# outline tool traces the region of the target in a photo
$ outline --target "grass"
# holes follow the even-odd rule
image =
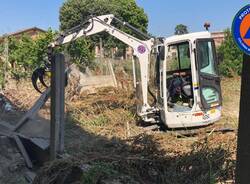
[[[37,177],[41,179],[38,184],[46,184],[67,177],[74,168],[79,168],[85,165],[89,165],[91,169],[80,174],[80,177],[75,177],[79,183],[100,183],[104,181],[111,184],[114,180],[123,183],[130,183],[189,184],[223,183],[234,179],[234,175],[236,151],[236,133],[230,133],[225,134],[219,133],[212,133],[208,136],[203,134],[192,137],[184,137],[180,138],[163,132],[147,132],[141,127],[137,125],[139,121],[135,113],[135,102],[133,91],[128,88],[123,89],[107,88],[98,90],[95,94],[85,94],[76,98],[72,101],[67,101],[66,109],[67,111],[67,119],[65,137],[66,152],[70,154],[70,159],[62,159],[52,163],[48,163],[41,171]],[[223,115],[221,120],[216,124],[221,125],[229,124],[237,128],[239,107],[240,78],[222,79],[223,109]],[[15,95],[25,94],[21,87],[18,93],[12,94],[12,99],[18,99],[18,101],[23,107],[22,99]]]
[[[101,162],[97,163],[99,162],[95,163],[94,163],[87,172],[84,172],[81,179],[82,180],[81,183],[84,184],[94,184],[98,183],[98,181],[102,180],[107,179],[107,176],[112,177],[113,177],[119,173],[113,168],[112,164],[110,164]]]
[[[132,91],[119,90],[111,88],[99,90],[95,95],[86,95],[68,104],[68,113],[75,118],[69,119],[71,128],[67,130],[66,141],[67,150],[73,157],[82,160],[84,164],[89,164],[93,166],[93,170],[85,173],[82,179],[86,183],[98,183],[96,178],[113,178],[113,172],[122,183],[127,177],[131,178],[131,183],[142,183],[191,184],[209,183],[214,184],[219,182],[223,183],[234,179],[236,144],[236,137],[235,133],[230,133],[224,134],[218,133],[214,133],[187,138],[180,138],[161,132],[153,132],[145,133],[142,127],[136,126],[138,120],[136,117],[134,108],[135,102]],[[239,78],[222,79],[223,105],[223,118],[216,124],[220,125],[229,124],[236,127],[238,122],[240,83]]]
[[[239,111],[240,94],[241,84],[240,77],[236,77],[238,78],[223,78],[222,81],[222,91],[223,101],[222,118],[219,123],[226,124],[228,124],[236,128],[237,128],[238,125]]]

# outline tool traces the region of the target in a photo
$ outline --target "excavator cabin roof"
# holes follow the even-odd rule
[[[165,44],[174,43],[176,43],[191,40],[189,41],[193,41],[200,38],[211,38],[211,33],[207,31],[203,31],[205,32],[200,32],[192,33],[181,35],[176,35],[169,37],[165,38]]]

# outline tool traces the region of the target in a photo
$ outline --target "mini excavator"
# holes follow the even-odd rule
[[[218,72],[218,63],[214,41],[208,31],[194,33],[163,38],[153,38],[144,33],[127,23],[122,21],[110,14],[101,16],[91,17],[85,22],[59,35],[48,47],[48,60],[43,67],[35,70],[32,76],[32,81],[34,86],[37,91],[41,92],[37,84],[38,80],[46,87],[44,80],[46,73],[50,71],[50,61],[51,55],[56,47],[69,43],[76,40],[81,37],[87,37],[102,32],[106,32],[129,46],[133,49],[133,68],[137,102],[137,114],[144,122],[157,123],[161,123],[170,129],[183,128],[200,127],[209,125],[220,119],[221,115],[222,98],[221,94],[220,79]],[[122,31],[113,24],[114,22],[119,23],[135,32],[138,38]],[[149,98],[150,94],[153,98]],[[154,99],[151,103],[150,99]]]

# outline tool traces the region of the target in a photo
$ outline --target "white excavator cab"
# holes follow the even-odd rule
[[[157,51],[156,63],[151,60],[150,71],[155,68],[154,76],[150,75],[150,87],[155,86],[154,90],[158,88],[156,97],[157,101],[156,106],[159,109],[160,119],[168,128],[185,128],[205,126],[217,121],[221,116],[221,108],[222,102],[220,82],[220,78],[218,72],[218,63],[216,55],[215,46],[214,42],[209,32],[200,32],[196,33],[174,36],[163,39],[162,43],[157,46],[158,53]],[[151,85],[153,80],[154,85]]]

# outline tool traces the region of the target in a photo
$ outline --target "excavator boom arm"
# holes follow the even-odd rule
[[[117,19],[111,14],[91,18],[83,24],[75,27],[65,33],[61,34],[56,40],[49,45],[49,48],[53,48],[69,43],[78,39],[82,37],[85,37],[97,34],[102,32],[106,32],[112,36],[118,39],[129,46],[133,48],[133,54],[138,58],[140,69],[140,82],[137,82],[136,86],[137,96],[140,100],[137,110],[138,114],[145,120],[147,119],[147,115],[151,108],[148,103],[148,69],[150,54],[154,44],[154,39],[152,38],[145,41],[139,39],[120,30],[112,25],[111,24],[113,19]],[[143,36],[145,37],[145,33]]]

